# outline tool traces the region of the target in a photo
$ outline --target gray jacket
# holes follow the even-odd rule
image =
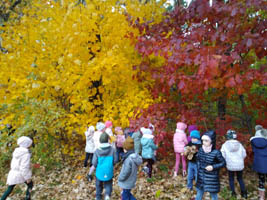
[[[135,153],[140,154],[141,152],[141,147],[142,149],[141,145],[141,141],[142,135],[140,132],[141,131],[136,131],[138,132],[134,132],[132,136],[132,137],[134,140],[134,145]]]
[[[142,157],[132,151],[128,152],[127,152],[125,156],[128,157],[124,160],[123,165],[121,171],[118,178],[118,184],[121,188],[126,189],[131,189],[135,187],[136,182],[137,178],[138,166],[142,164]]]

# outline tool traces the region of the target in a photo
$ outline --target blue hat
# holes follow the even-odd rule
[[[196,130],[192,130],[194,131],[191,131],[190,136],[191,138],[195,138],[200,139],[200,132]]]

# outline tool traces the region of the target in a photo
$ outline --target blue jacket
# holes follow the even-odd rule
[[[158,147],[154,144],[153,137],[153,136],[148,134],[144,134],[142,138],[141,137],[142,153],[142,157],[146,159],[153,159],[154,157],[154,152]]]
[[[96,150],[93,157],[92,163],[93,165],[96,169],[96,176],[98,180],[103,181],[108,181],[112,179],[113,177],[113,168],[115,163],[117,163],[117,157],[115,149],[110,146],[110,144],[105,143],[103,147]]]
[[[252,145],[252,149],[254,153],[253,169],[257,172],[260,173],[266,174],[267,172],[267,139],[266,139],[263,137],[259,137],[255,136],[250,139]]]

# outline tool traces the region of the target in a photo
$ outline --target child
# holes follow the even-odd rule
[[[26,198],[24,199],[29,200],[31,199],[30,194],[31,191],[33,187],[31,165],[31,154],[29,149],[32,145],[32,141],[29,137],[23,136],[19,138],[18,137],[17,143],[19,147],[15,149],[11,163],[11,170],[10,170],[8,175],[7,182],[8,188],[1,198],[1,200],[5,200],[10,194],[13,190],[16,185],[19,184],[26,183],[27,185]]]
[[[137,153],[139,156],[141,152],[141,141],[142,135],[140,131],[137,131],[133,133],[132,137],[134,141],[134,145],[135,153]]]
[[[209,131],[204,133],[202,137],[202,141],[203,145],[202,146],[199,150],[197,156],[198,174],[196,187],[197,189],[197,195],[195,200],[202,200],[204,193],[205,192],[209,192],[211,196],[212,200],[218,200],[218,194],[217,194],[220,190],[219,169],[225,166],[225,161],[220,151],[216,149],[216,133],[213,131]]]
[[[259,192],[260,200],[265,200],[265,190],[264,183],[265,185],[265,180],[267,177],[267,130],[262,127],[263,126],[257,125],[255,128],[256,132],[255,136],[250,139],[252,145],[252,149],[254,154],[253,169],[258,173],[259,179],[259,189],[258,187]]]
[[[184,148],[188,143],[187,137],[186,136],[185,131],[187,127],[187,126],[185,123],[179,122],[177,124],[176,132],[174,135],[173,139],[174,149],[176,156],[176,162],[175,166],[174,177],[176,177],[178,173],[180,162],[180,158],[182,158],[183,172],[183,176],[187,175],[186,174],[186,162],[184,154],[183,156]]]
[[[193,189],[193,182],[194,178],[196,183],[197,181],[197,164],[196,155],[198,151],[201,146],[200,135],[199,131],[195,130],[193,130],[190,134],[191,141],[186,145],[184,155],[187,156],[188,161],[189,159],[188,170],[187,183],[187,187],[191,192]]]
[[[92,162],[93,154],[95,150],[94,140],[93,138],[95,129],[94,126],[90,126],[85,133],[86,139],[86,148],[85,146],[86,157],[84,161],[84,167],[87,167],[88,163],[88,160],[90,160],[90,167],[92,166]]]
[[[104,185],[105,191],[105,200],[109,200],[111,196],[112,191],[113,175],[113,168],[115,163],[117,162],[116,153],[115,149],[109,144],[109,138],[108,134],[104,132],[104,133],[101,134],[100,139],[100,144],[99,149],[96,150],[94,154],[92,164],[93,164],[88,175],[89,180],[92,180],[92,174],[95,168],[96,170],[96,200],[100,200],[102,199],[102,195],[103,187]]]
[[[123,151],[123,144],[125,140],[125,134],[124,136],[123,131],[121,127],[117,127],[115,128],[115,132],[117,135],[116,146],[116,150],[118,161],[120,161],[120,159],[124,152]]]
[[[236,141],[237,136],[235,131],[233,130],[228,130],[226,135],[227,139],[227,141],[223,144],[221,149],[222,155],[225,158],[226,162],[226,166],[228,171],[230,188],[232,192],[232,196],[236,196],[234,182],[234,178],[235,174],[237,175],[237,179],[239,183],[241,190],[241,196],[245,198],[247,198],[247,194],[246,190],[242,176],[244,167],[244,160],[246,156],[246,151],[241,143],[237,140]]]
[[[98,131],[94,132],[93,141],[94,139],[95,151],[99,148],[100,144],[99,140],[101,135],[105,130],[105,124],[101,122],[99,122],[96,124],[96,128],[97,130]]]
[[[140,156],[134,152],[134,140],[130,137],[128,137],[124,143],[123,146],[125,153],[123,157],[123,165],[120,173],[118,179],[118,185],[123,189],[121,199],[124,200],[136,200],[132,194],[131,193],[131,188],[132,190],[135,186],[137,178],[138,166],[142,165],[142,157]]]
[[[142,157],[144,162],[147,162],[148,173],[148,177],[151,178],[152,176],[152,167],[154,163],[154,153],[157,148],[158,148],[155,144],[153,138],[154,140],[154,135],[153,137],[152,132],[150,129],[144,128],[143,127],[140,129],[143,134],[142,139],[141,137],[142,153]]]

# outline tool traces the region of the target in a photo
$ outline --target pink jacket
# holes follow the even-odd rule
[[[175,153],[182,153],[184,152],[184,148],[188,143],[187,137],[184,131],[176,129],[176,133],[174,134],[173,141],[174,149]]]
[[[125,135],[117,135],[117,139],[116,144],[117,142],[117,147],[123,147],[123,144],[125,140]]]

